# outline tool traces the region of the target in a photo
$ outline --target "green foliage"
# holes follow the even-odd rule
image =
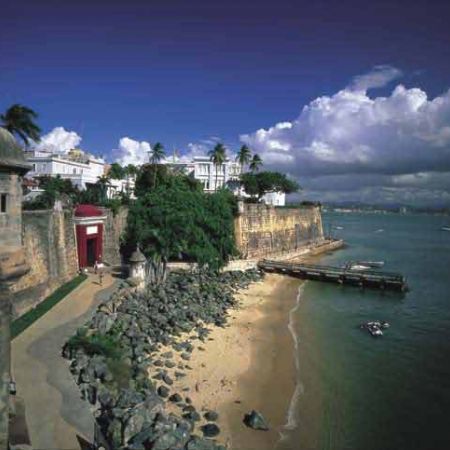
[[[208,152],[208,154],[215,167],[216,176],[215,177],[215,189],[217,192],[218,182],[218,177],[219,169],[225,161],[226,159],[226,151],[225,147],[222,143],[218,143],[214,148]]]
[[[122,352],[118,338],[114,335],[104,335],[97,333],[90,335],[77,333],[68,340],[67,345],[69,349],[74,351],[81,348],[87,355],[101,355],[113,359],[120,359]]]
[[[258,171],[259,169],[263,164],[263,162],[261,158],[258,154],[254,154],[251,160],[250,161],[249,167],[251,172],[254,173]]]
[[[11,326],[11,337],[14,338],[24,331],[26,329],[58,303],[72,291],[88,277],[84,273],[76,277],[59,288],[35,307],[35,308],[29,311],[14,321]]]
[[[24,141],[25,145],[28,145],[30,139],[37,142],[40,140],[40,136],[41,130],[35,122],[38,116],[36,112],[30,108],[19,104],[13,104],[4,114],[0,115],[0,119],[2,122],[1,126],[6,129],[11,133],[19,136]]]
[[[127,174],[127,172],[126,168],[124,168],[119,164],[115,162],[116,163],[112,163],[109,171],[108,174],[111,179],[116,179],[120,180],[125,178]]]
[[[157,164],[161,162],[161,160],[163,160],[165,156],[165,152],[164,147],[160,142],[156,142],[153,146],[151,154],[149,160],[151,164]]]
[[[236,160],[240,165],[242,170],[245,165],[249,163],[251,159],[251,151],[249,147],[245,145],[243,145],[240,149],[236,156]]]
[[[128,225],[124,245],[125,252],[130,253],[139,243],[145,255],[153,260],[165,263],[170,260],[180,260],[196,262],[202,267],[217,270],[224,265],[235,251],[233,224],[233,216],[235,209],[234,199],[231,193],[224,190],[212,195],[204,194],[201,189],[191,189],[186,180],[176,175],[172,175],[173,179],[164,186],[160,186],[140,197],[130,208],[128,218]]]
[[[241,184],[247,194],[254,198],[255,196],[259,201],[266,193],[273,192],[283,192],[287,194],[297,192],[300,188],[299,184],[293,180],[287,178],[285,174],[277,172],[264,171],[259,173],[246,173],[241,175]]]
[[[181,189],[196,191],[201,191],[201,185],[198,181],[191,177],[182,173],[174,172],[171,168],[166,165],[158,164],[147,164],[142,166],[138,173],[135,184],[135,195],[138,197],[142,197],[156,188],[168,189],[177,186]]]

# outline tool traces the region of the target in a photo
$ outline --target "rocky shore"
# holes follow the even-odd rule
[[[227,272],[215,277],[203,274],[172,273],[164,285],[153,287],[143,294],[137,293],[132,285],[125,282],[109,300],[99,306],[91,321],[69,340],[63,349],[63,356],[71,360],[70,367],[83,396],[91,404],[97,424],[108,446],[113,449],[143,450],[149,448],[160,450],[178,449],[199,450],[217,450],[226,448],[214,439],[222,432],[217,424],[218,414],[213,410],[200,410],[190,397],[190,387],[178,388],[177,380],[183,379],[192,369],[190,362],[193,349],[202,350],[202,343],[207,341],[211,326],[224,327],[230,312],[237,304],[235,292],[262,278],[258,271]]]

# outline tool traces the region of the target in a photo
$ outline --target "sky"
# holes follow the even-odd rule
[[[283,170],[302,184],[301,199],[450,206],[450,2],[441,1],[274,1],[152,0],[102,1],[26,0],[2,3],[0,21],[0,111],[17,102],[36,109],[44,136],[40,145],[66,151],[75,145],[113,161],[143,163],[152,144],[160,140],[171,154],[175,148],[188,156],[205,152],[218,141],[224,142],[232,155],[244,142],[263,157],[266,170]]]

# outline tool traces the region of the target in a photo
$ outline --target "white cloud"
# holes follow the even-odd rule
[[[267,167],[284,171],[298,178],[304,186],[319,191],[334,190],[333,183],[338,182],[342,192],[346,186],[354,185],[356,178],[359,190],[368,187],[372,190],[375,178],[396,190],[405,189],[404,182],[413,188],[423,190],[432,185],[434,190],[448,193],[449,185],[444,182],[445,176],[435,176],[441,172],[450,172],[450,90],[433,99],[429,99],[424,91],[418,88],[406,88],[399,84],[389,96],[371,98],[367,93],[367,89],[379,87],[400,76],[401,72],[394,68],[382,66],[370,73],[355,78],[351,85],[331,96],[325,96],[315,99],[303,108],[298,118],[290,122],[281,122],[268,129],[260,129],[253,133],[241,136],[241,141],[247,144],[264,159]]]
[[[68,131],[61,127],[55,127],[52,131],[42,136],[40,141],[34,146],[38,149],[50,151],[54,153],[62,153],[60,154],[68,153],[72,149],[78,147],[81,142],[82,138],[76,132],[72,131]]]
[[[143,141],[140,142],[127,137],[124,137],[120,139],[118,148],[112,151],[113,160],[124,166],[129,165],[127,164],[141,165],[149,161],[149,152],[151,151],[151,147],[149,142]]]
[[[356,91],[361,91],[365,92],[369,89],[382,87],[387,85],[390,82],[401,77],[403,73],[398,69],[388,65],[381,65],[373,67],[373,70],[366,74],[361,75],[354,77],[352,82],[350,88]]]

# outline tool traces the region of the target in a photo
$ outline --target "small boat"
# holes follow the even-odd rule
[[[441,229],[443,231],[450,231],[450,226],[442,226]]]
[[[337,230],[343,230],[343,227],[341,226],[335,226],[334,229]]]
[[[349,265],[349,269],[352,270],[368,270],[372,267],[363,264],[357,263],[352,263]]]
[[[382,329],[386,329],[390,327],[389,323],[385,321],[369,321],[361,324],[360,327],[361,329],[365,329],[374,337],[376,337],[383,336],[383,332]]]
[[[384,229],[378,229],[373,232],[375,233],[379,233],[384,232]]]
[[[358,261],[357,264],[362,264],[360,265],[367,266],[373,268],[379,268],[384,266],[385,262],[383,261]]]

